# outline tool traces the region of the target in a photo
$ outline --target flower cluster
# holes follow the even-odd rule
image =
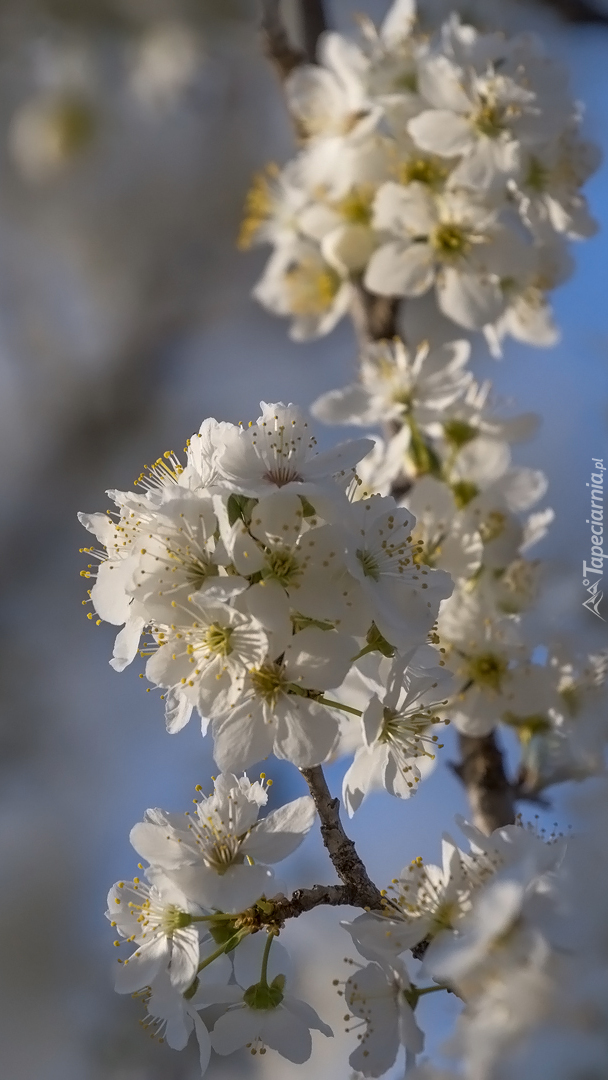
[[[114,945],[135,944],[132,955],[119,961],[115,990],[142,997],[148,1011],[143,1025],[175,1049],[183,1049],[194,1029],[199,1044],[202,1073],[207,1067],[212,1047],[223,1055],[247,1044],[254,1053],[272,1047],[293,1061],[304,1061],[311,1053],[310,1028],[333,1034],[308,1005],[284,993],[288,969],[285,949],[276,943],[269,959],[274,933],[249,940],[257,930],[254,904],[271,909],[264,899],[266,892],[277,892],[272,870],[265,864],[282,860],[296,849],[313,824],[315,813],[311,797],[299,798],[258,820],[259,809],[266,804],[269,783],[250,782],[246,775],[221,774],[214,782],[214,793],[197,801],[196,814],[181,816],[153,808],[131,832],[132,847],[149,862],[143,882],[139,877],[116,883],[109,892],[107,917],[121,936]],[[210,1033],[199,1012],[210,1005],[227,1006]]]
[[[437,631],[447,672],[454,677],[447,706],[438,708],[437,716],[450,719],[464,735],[485,736],[501,721],[516,730],[522,746],[522,784],[530,795],[548,784],[596,772],[602,758],[594,743],[594,727],[583,723],[586,706],[606,677],[605,658],[590,658],[586,675],[577,677],[557,646],[551,648],[544,664],[535,661],[535,640],[527,628],[527,614],[537,597],[540,566],[526,555],[544,535],[553,517],[552,509],[532,510],[547,490],[546,477],[538,470],[512,465],[510,444],[531,437],[540,419],[532,413],[504,418],[493,403],[490,383],[479,384],[468,369],[470,345],[461,339],[430,350],[427,342],[410,352],[399,339],[371,344],[362,357],[358,382],[325,394],[314,403],[312,412],[324,422],[364,426],[384,424],[388,439],[376,438],[373,451],[358,465],[362,494],[368,490],[392,493],[417,519],[412,535],[418,546],[417,558],[429,566],[447,571],[455,583],[454,593],[441,603]],[[364,762],[359,753],[345,784],[345,801],[351,806],[351,777]],[[581,690],[571,694],[570,674]]]
[[[426,952],[423,965],[426,976],[448,987],[465,1001],[452,1045],[453,1055],[460,1059],[449,1074],[424,1064],[413,1075],[426,1080],[455,1080],[456,1076],[472,1080],[569,1080],[583,1076],[600,1080],[608,1070],[607,1007],[608,963],[605,892],[606,842],[605,820],[607,791],[605,770],[601,780],[578,795],[574,806],[583,827],[569,839],[565,851],[563,840],[543,850],[524,846],[473,894],[469,910],[452,929],[440,934]],[[605,734],[599,721],[595,724],[605,749]]]
[[[120,671],[140,652],[147,657],[145,676],[164,691],[167,730],[177,732],[197,709],[205,732],[211,723],[215,759],[222,770],[243,770],[272,753],[301,767],[316,766],[336,750],[340,735],[338,713],[362,714],[335,697],[360,660],[372,652],[388,662],[376,673],[388,695],[364,715],[362,739],[369,752],[381,759],[385,785],[397,795],[410,790],[416,769],[409,763],[438,737],[427,734],[436,717],[431,704],[446,696],[437,690],[445,660],[434,648],[419,654],[436,621],[440,604],[453,590],[448,573],[425,566],[413,535],[416,519],[389,496],[349,499],[359,489],[353,467],[374,445],[365,439],[345,443],[328,452],[318,454],[306,421],[294,406],[264,404],[261,418],[247,428],[208,420],[188,445],[185,469],[168,453],[140,478],[143,493],[111,492],[117,515],[80,515],[102,546],[90,600],[101,620],[124,625],[116,638],[112,665]],[[150,641],[140,646],[141,634],[148,632]],[[95,574],[93,563],[84,576]]]
[[[478,31],[453,14],[431,32],[420,24],[413,0],[396,0],[379,29],[362,17],[360,42],[327,32],[319,45],[319,64],[298,66],[286,81],[287,100],[303,145],[297,156],[281,170],[273,166],[257,177],[248,198],[240,243],[270,242],[275,249],[254,295],[269,311],[292,318],[291,335],[298,341],[327,333],[348,310],[354,288],[361,284],[376,296],[415,298],[434,294],[436,304],[425,309],[430,332],[438,312],[467,330],[483,330],[495,352],[505,334],[538,345],[550,345],[557,338],[547,294],[569,276],[572,269],[567,240],[589,238],[596,230],[580,188],[599,165],[599,150],[580,136],[581,109],[571,100],[563,66],[545,56],[537,37]]]
[[[465,1003],[454,1048],[464,1080],[604,1078],[608,1065],[605,1000],[608,975],[605,910],[590,871],[605,854],[605,734],[595,712],[608,670],[606,653],[576,664],[553,642],[539,650],[528,613],[539,589],[540,565],[527,557],[553,520],[552,510],[539,508],[548,484],[540,471],[512,464],[511,445],[535,434],[536,415],[503,416],[488,384],[470,372],[470,341],[432,333],[436,320],[483,333],[495,354],[506,334],[539,345],[556,340],[547,294],[571,272],[567,243],[595,231],[580,188],[597,164],[597,151],[579,135],[581,110],[570,100],[562,68],[546,57],[535,37],[483,31],[444,11],[425,25],[412,0],[396,0],[379,30],[363,16],[359,44],[330,32],[321,39],[318,65],[296,65],[284,85],[302,148],[284,169],[269,168],[250,192],[241,243],[269,241],[275,250],[255,294],[271,311],[292,317],[292,337],[303,339],[329,332],[354,298],[424,298],[412,349],[397,337],[365,346],[356,383],[320,396],[311,411],[321,421],[383,430],[320,453],[304,415],[293,405],[262,403],[259,420],[244,426],[207,419],[185,447],[186,461],[169,450],[138,478],[136,491],[110,491],[114,512],[79,515],[100,546],[87,547],[90,617],[118,626],[111,665],[120,672],[141,655],[147,681],[161,692],[168,732],[179,732],[196,711],[220,769],[212,792],[185,815],[150,808],[130,834],[143,874],[110,889],[107,916],[129,954],[118,961],[116,991],[141,996],[148,1011],[143,1025],[178,1050],[196,1033],[203,1074],[212,1053],[276,1051],[296,1064],[309,1059],[313,1030],[333,1034],[309,1005],[290,995],[290,961],[277,939],[288,919],[323,903],[363,909],[344,925],[361,957],[339,991],[360,1034],[349,1064],[364,1078],[386,1074],[403,1046],[408,1076],[425,1045],[416,1005],[427,994],[448,990]],[[522,764],[508,795],[536,799],[550,783],[602,775],[581,803],[591,834],[569,840],[517,823],[483,833],[460,818],[466,851],[444,833],[441,867],[416,859],[380,893],[346,834],[319,765],[349,754],[341,796],[351,817],[374,787],[405,801],[430,771],[449,722],[465,736],[486,737],[502,722],[519,736]],[[293,853],[314,824],[315,813],[340,883],[283,894],[273,866]],[[311,792],[261,816],[270,783],[242,772],[272,754],[301,770]],[[421,1063],[417,1077],[439,1080],[431,1065]]]
[[[349,1063],[365,1077],[381,1077],[393,1064],[401,1044],[413,1058],[424,1048],[424,1037],[416,1022],[415,1011],[420,996],[448,989],[468,1003],[482,999],[498,970],[504,967],[532,965],[545,958],[538,935],[531,928],[517,925],[523,908],[536,912],[537,919],[547,916],[542,904],[564,860],[566,845],[562,836],[546,836],[520,823],[500,829],[487,837],[461,819],[459,824],[470,842],[470,851],[461,851],[448,835],[444,837],[442,866],[426,865],[418,858],[394,880],[383,913],[364,913],[351,922],[342,923],[367,963],[347,980],[341,992],[351,1012],[366,1025]],[[423,960],[415,977],[431,984],[423,987],[410,980],[407,965]],[[484,1037],[490,1043],[499,1033],[508,1039],[508,1027],[490,1026]],[[482,1026],[473,1009],[469,1023],[476,1028]],[[470,1076],[488,1077],[495,1074],[472,1070]],[[484,1011],[485,1023],[492,1013]],[[502,932],[506,938],[498,944]]]

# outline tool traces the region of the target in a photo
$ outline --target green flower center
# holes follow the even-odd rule
[[[457,419],[453,419],[444,423],[443,427],[446,439],[454,446],[459,449],[477,437],[478,431],[465,421]]]
[[[250,676],[251,683],[256,694],[261,697],[272,707],[276,706],[278,698],[285,684],[284,676],[279,665],[270,663],[251,671]]]
[[[464,480],[456,482],[452,487],[452,490],[457,507],[462,510],[465,507],[479,494],[479,490],[475,484],[469,481]]]
[[[163,912],[162,919],[162,930],[168,936],[172,936],[174,932],[189,926],[192,922],[192,915],[179,909],[173,905],[169,905]]]
[[[186,576],[188,583],[192,585],[195,590],[199,589],[209,577],[218,575],[218,567],[204,561],[198,557],[191,557],[187,565],[186,572]]]
[[[467,230],[458,224],[451,222],[446,222],[437,226],[431,236],[431,243],[440,257],[447,259],[461,257],[469,252],[471,244]]]
[[[544,166],[536,158],[532,157],[529,162],[528,171],[525,180],[525,184],[530,188],[538,193],[542,193],[546,188],[549,178],[549,170]]]
[[[474,125],[479,133],[489,138],[498,138],[506,127],[504,110],[497,105],[486,102],[478,111],[473,120]]]
[[[471,659],[468,665],[469,678],[478,685],[486,687],[496,692],[500,692],[502,680],[507,670],[507,664],[504,659],[492,653],[485,653]]]
[[[404,412],[409,412],[412,407],[412,393],[405,390],[399,390],[394,392],[393,397],[393,401],[403,407]]]
[[[378,560],[372,553],[362,550],[357,550],[356,556],[362,566],[363,572],[366,577],[371,577],[373,580],[378,581],[380,576],[380,566]]]
[[[316,261],[304,259],[287,270],[285,277],[285,283],[290,311],[297,316],[320,316],[330,308],[340,288],[341,282],[339,276],[331,267],[319,265]]]
[[[374,192],[372,184],[354,188],[342,199],[334,204],[336,210],[348,223],[369,226],[372,219],[372,204]]]
[[[506,523],[506,515],[498,510],[495,510],[490,512],[484,520],[479,524],[479,532],[484,543],[488,543],[498,538],[503,531]]]
[[[219,624],[212,624],[208,629],[205,635],[205,645],[213,652],[219,655],[226,656],[230,654],[233,650],[230,643],[233,632],[233,627],[220,626]]]
[[[412,67],[412,69],[404,71],[393,79],[393,88],[398,91],[401,90],[407,90],[413,93],[416,93],[418,88],[418,78],[416,69]]]
[[[284,587],[288,587],[301,573],[301,568],[297,559],[289,549],[275,550],[268,555],[266,561],[266,565],[263,571],[263,578],[270,580],[275,580]]]
[[[420,157],[400,164],[398,173],[400,182],[405,185],[414,182],[418,182],[433,188],[439,187],[446,178],[448,170],[438,162],[428,158]]]

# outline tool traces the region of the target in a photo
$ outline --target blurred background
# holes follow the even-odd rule
[[[270,160],[284,161],[294,151],[278,80],[260,53],[255,0],[3,0],[0,4],[0,415],[2,576],[0,759],[0,1059],[6,1080],[194,1080],[199,1073],[194,1045],[180,1055],[148,1039],[138,1026],[142,1005],[114,995],[112,933],[103,915],[108,886],[136,871],[127,833],[148,805],[186,810],[197,782],[210,791],[211,749],[193,722],[177,737],[166,736],[159,697],[145,694],[137,663],[119,677],[109,667],[114,628],[87,621],[79,548],[86,541],[75,512],[105,509],[105,488],[129,488],[143,466],[166,449],[180,451],[206,415],[235,422],[257,417],[260,398],[310,404],[318,394],[351,379],[355,340],[346,322],[326,339],[304,347],[288,341],[286,325],[259,309],[249,296],[267,253],[236,251],[242,204],[252,173]],[[581,606],[590,459],[607,453],[608,309],[605,232],[575,250],[578,272],[554,297],[563,342],[548,352],[509,343],[499,364],[480,355],[475,368],[519,409],[540,411],[545,423],[534,443],[516,448],[516,461],[546,470],[557,523],[534,554],[548,561],[537,621],[539,643],[558,637],[576,652],[606,645],[606,626]],[[373,876],[382,886],[415,855],[438,859],[441,833],[466,805],[447,763],[455,753],[448,743],[439,767],[409,804],[371,797],[350,827]],[[269,1052],[259,1073],[274,1078],[349,1080],[347,1057],[355,1036],[343,1035],[342,1005],[330,980],[348,976],[342,958],[352,953],[349,936],[337,929],[338,912],[320,910],[289,926],[284,938],[301,961],[300,990],[335,1028],[335,1040],[318,1039],[309,1065],[298,1068]],[[502,0],[508,27],[541,29],[551,52],[569,62],[575,95],[586,103],[586,134],[605,142],[608,92],[608,28],[563,22],[550,5]],[[281,874],[288,888],[334,880],[318,836],[311,835]],[[297,770],[271,760],[272,807],[305,791]],[[426,1000],[430,1052],[438,1055],[456,1004]],[[380,18],[388,4],[335,0],[328,13],[333,26],[349,30],[358,8]],[[212,1062],[208,1077],[258,1076],[256,1061],[245,1052]],[[586,188],[599,222],[608,217],[607,173],[601,170]],[[567,825],[563,785],[545,818]],[[329,768],[330,785],[338,792],[345,763]],[[284,15],[297,39],[297,10],[287,2]],[[336,433],[318,432],[326,446]]]

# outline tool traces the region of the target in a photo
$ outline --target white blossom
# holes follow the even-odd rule
[[[357,1048],[349,1056],[350,1065],[365,1077],[378,1077],[385,1073],[395,1061],[400,1045],[404,1046],[415,1055],[423,1049],[424,1036],[416,1022],[414,1011],[408,999],[411,985],[405,964],[401,961],[385,957],[364,966],[347,980],[344,992],[344,1000],[353,1016],[360,1019],[366,1026]]]
[[[224,912],[244,910],[263,894],[272,891],[272,873],[267,864],[280,861],[297,849],[315,820],[314,804],[308,795],[288,803],[258,820],[259,809],[267,803],[267,792],[263,782],[251,783],[245,774],[240,778],[228,773],[214,779],[214,794],[198,801],[195,814],[179,815],[156,809],[147,811],[143,821],[133,827],[130,838],[135,850],[152,865],[161,868],[191,901],[206,909],[217,909]]]
[[[151,885],[136,878],[131,881],[121,881],[114,885],[108,895],[107,917],[126,941],[136,943],[136,949],[127,959],[122,961],[116,977],[116,990],[120,993],[131,993],[152,984],[157,976],[163,972],[167,973],[172,986],[183,992],[190,987],[196,976],[200,953],[199,938],[199,924],[193,921],[193,916],[202,914],[200,907],[188,901],[181,889],[161,872],[150,872]]]
[[[288,967],[286,951],[279,943],[272,944],[265,968],[262,953],[265,935],[259,934],[242,942],[237,948],[235,956],[235,972],[236,984],[228,988],[224,1001],[229,1002],[227,1011],[216,1022],[211,1035],[212,1045],[217,1054],[226,1055],[246,1045],[252,1054],[265,1053],[268,1046],[290,1061],[300,1064],[309,1059],[312,1049],[311,1030],[318,1030],[327,1037],[332,1037],[332,1029],[320,1019],[314,1009],[305,1002],[284,992],[289,979],[285,972]]]
[[[363,746],[356,752],[353,763],[345,775],[343,783],[343,798],[349,814],[353,814],[370,788],[381,786],[397,797],[406,798],[415,793],[417,784],[434,761],[437,748],[441,747],[435,726],[438,720],[437,707],[445,705],[452,681],[450,674],[440,667],[440,655],[429,647],[427,652],[420,648],[408,665],[400,658],[394,661],[387,679],[387,687],[383,698],[373,695],[362,717]]]

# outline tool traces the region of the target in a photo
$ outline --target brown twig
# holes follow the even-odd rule
[[[324,8],[323,0],[300,0],[300,15],[301,19],[304,50],[306,61],[310,63],[315,63],[317,58],[317,46],[320,36],[328,29],[328,25]]]
[[[295,890],[290,898],[279,897],[270,901],[271,907],[268,913],[260,912],[258,916],[260,925],[283,925],[285,921],[291,918],[295,918],[320,906],[345,906],[362,907],[356,889],[347,885],[315,885],[308,889],[301,889]],[[379,904],[373,906],[379,909],[384,905]]]
[[[290,40],[281,16],[280,7],[280,0],[262,0],[262,9],[261,28],[264,52],[274,65],[281,79],[285,80],[294,68],[305,63],[316,63],[317,46],[319,38],[328,28],[322,0],[300,0],[299,11],[302,31],[303,47],[298,49]]]
[[[495,829],[514,822],[516,814],[515,807],[515,790],[505,772],[503,757],[493,733],[482,737],[476,737],[459,734],[459,744],[461,756],[460,763],[452,766],[453,770],[461,780],[466,790],[473,815],[474,824],[484,833],[489,834]]]
[[[261,31],[264,53],[275,67],[281,80],[285,80],[293,69],[306,61],[305,53],[294,47],[290,41],[280,14],[280,0],[263,0],[262,5]]]
[[[324,844],[334,867],[344,886],[350,899],[333,902],[353,903],[364,908],[380,909],[383,905],[383,899],[379,890],[371,880],[362,861],[358,855],[354,843],[345,833],[339,815],[339,799],[331,796],[322,768],[320,765],[310,768],[304,768],[300,770],[307,783],[321,822],[321,832]]]
[[[357,283],[354,288],[354,292],[350,312],[360,350],[364,349],[371,342],[394,338],[398,334],[397,323],[397,316],[400,302],[399,298],[393,297],[376,296],[368,292],[361,283]]]
[[[595,5],[584,0],[542,0],[543,5],[553,8],[563,18],[569,22],[581,24],[593,24],[608,25],[608,14]]]

